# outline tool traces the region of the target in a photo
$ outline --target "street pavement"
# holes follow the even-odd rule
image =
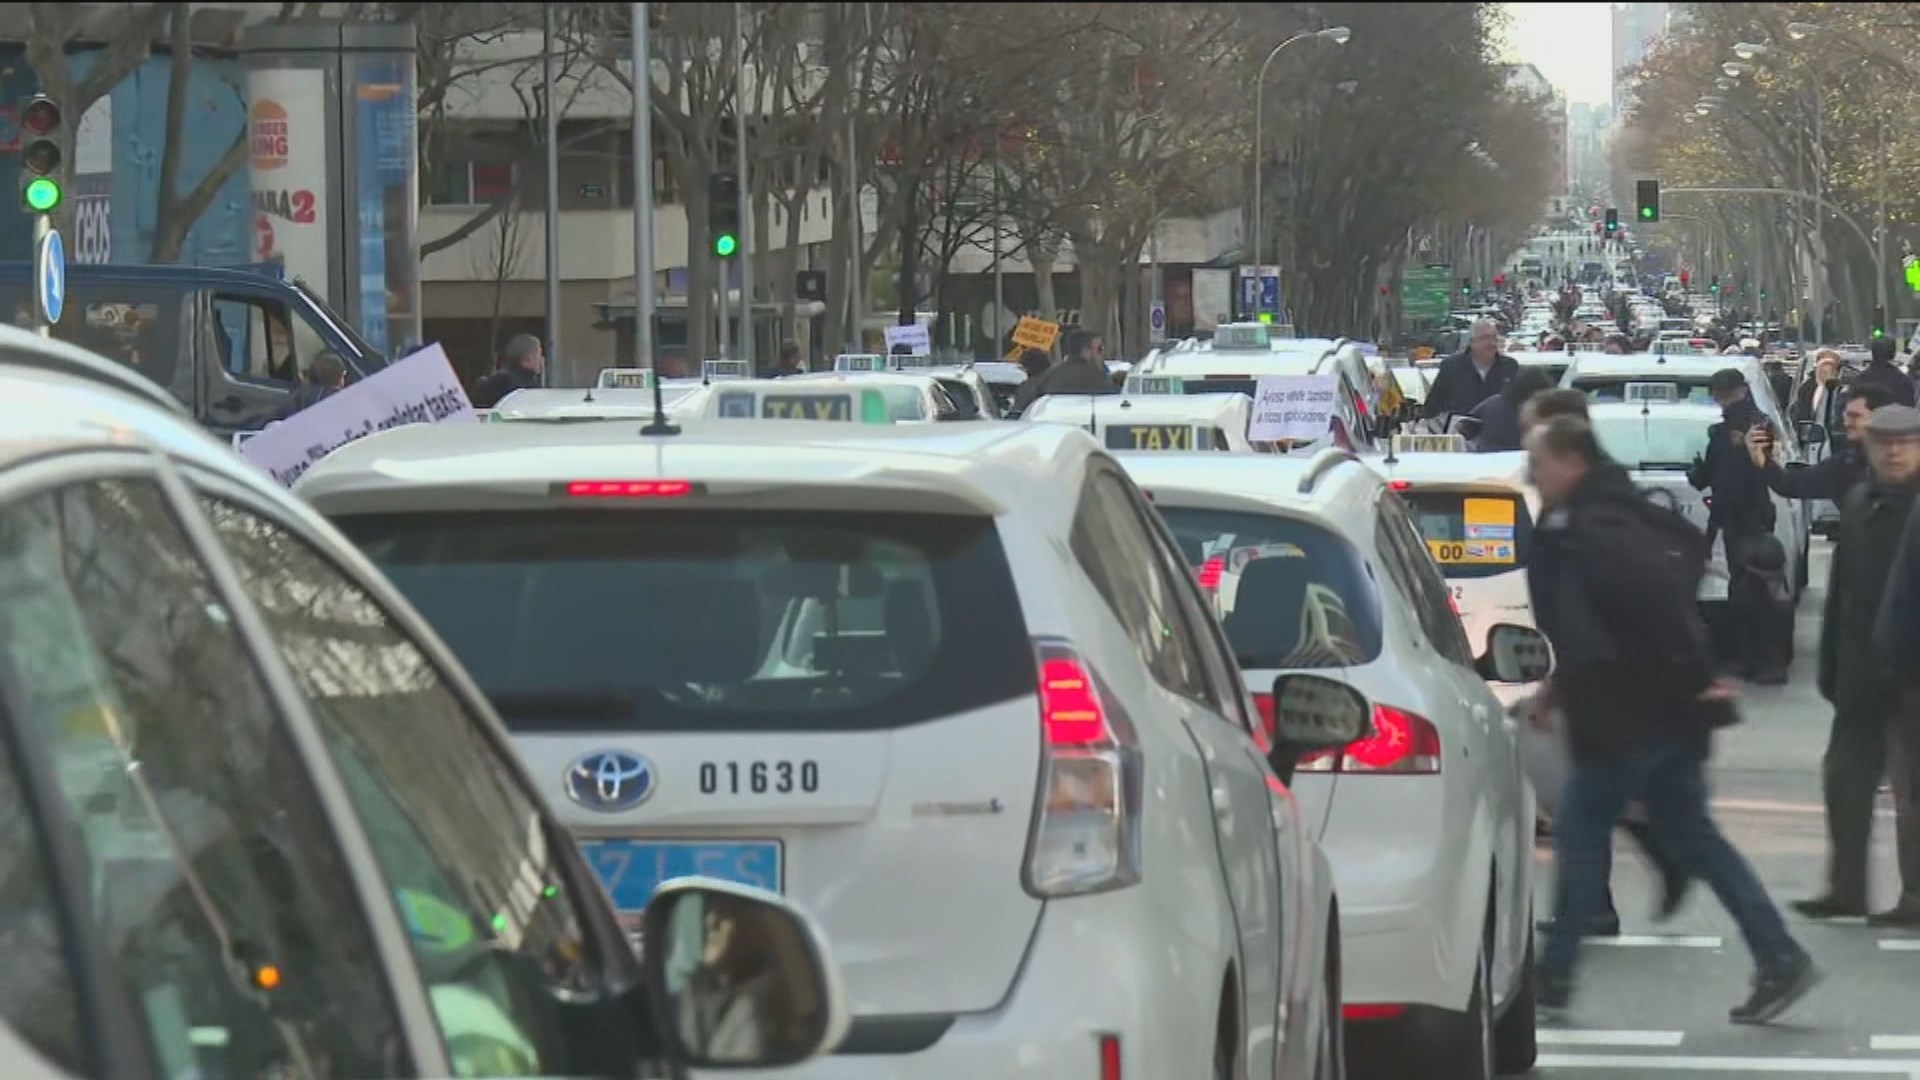
[[[1920,1079],[1920,934],[1870,930],[1859,920],[1814,925],[1788,911],[1789,925],[1826,970],[1827,980],[1777,1024],[1759,1029],[1729,1025],[1726,1011],[1745,997],[1752,965],[1737,930],[1708,889],[1698,885],[1674,920],[1654,923],[1656,885],[1637,856],[1620,846],[1613,879],[1624,935],[1612,943],[1591,941],[1583,951],[1572,1015],[1564,1028],[1541,1030],[1541,1061],[1531,1076],[1556,1080],[1695,1080],[1731,1076],[1829,1078],[1876,1076]],[[1814,689],[1815,656],[1828,548],[1823,542],[1813,551],[1812,590],[1800,603],[1796,656],[1789,687],[1743,689],[1743,723],[1720,736],[1712,771],[1716,816],[1732,840],[1753,864],[1778,903],[1822,890],[1826,849],[1819,769],[1832,713]],[[1890,906],[1895,894],[1891,807],[1883,793],[1875,827],[1874,908]],[[1538,849],[1537,910],[1551,911],[1551,857],[1545,842]]]

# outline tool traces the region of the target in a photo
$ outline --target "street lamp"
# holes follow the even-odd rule
[[[1263,251],[1262,175],[1263,171],[1263,91],[1265,79],[1270,66],[1276,57],[1289,46],[1303,40],[1318,39],[1329,41],[1337,45],[1344,45],[1351,39],[1352,31],[1345,25],[1298,33],[1281,42],[1272,49],[1259,68],[1254,89],[1255,105],[1255,146],[1254,150],[1252,232],[1251,256],[1257,263]]]

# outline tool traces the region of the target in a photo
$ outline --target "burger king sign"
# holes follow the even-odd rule
[[[269,68],[249,71],[248,147],[254,215],[255,261],[282,261],[288,274],[304,279],[325,292],[331,285],[327,213],[328,170],[325,73],[311,69]]]

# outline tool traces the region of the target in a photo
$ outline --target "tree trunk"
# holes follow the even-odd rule
[[[673,163],[678,176],[684,178],[681,185],[688,240],[686,281],[687,359],[689,370],[698,371],[698,362],[713,355],[715,307],[713,293],[715,278],[710,236],[707,225],[709,196],[704,178],[711,172],[711,168],[699,168],[702,163],[696,155],[680,153]]]
[[[1085,235],[1075,235],[1072,239],[1081,285],[1080,327],[1104,338],[1110,346],[1120,346],[1117,313],[1117,298],[1119,289],[1120,260],[1109,244]]]
[[[851,235],[853,226],[843,177],[839,177],[843,181],[833,198],[833,229],[828,245],[827,297],[820,352],[824,355],[827,349],[839,349],[851,340],[849,317],[852,295],[854,253]]]
[[[803,322],[797,311],[797,276],[800,270],[801,208],[805,206],[809,194],[803,191],[799,198],[783,208],[785,235],[772,295],[781,303],[784,339],[800,344],[803,350],[803,356],[811,357],[813,349],[811,321]],[[803,324],[807,332],[801,333]]]
[[[1029,240],[1027,244],[1028,258],[1034,276],[1036,293],[1036,313],[1039,318],[1051,321],[1059,318],[1054,280],[1057,252],[1055,248],[1041,241]]]
[[[898,325],[904,326],[913,325],[917,320],[917,281],[920,258],[920,210],[917,178],[908,176],[903,168],[899,197],[904,200],[904,209],[899,230],[900,254],[900,281],[898,291]]]

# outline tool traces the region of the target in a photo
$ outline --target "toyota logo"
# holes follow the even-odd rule
[[[566,772],[563,782],[568,797],[578,805],[597,812],[614,813],[633,809],[647,800],[653,792],[655,784],[653,768],[647,760],[637,755],[616,750],[588,753],[574,761]]]

